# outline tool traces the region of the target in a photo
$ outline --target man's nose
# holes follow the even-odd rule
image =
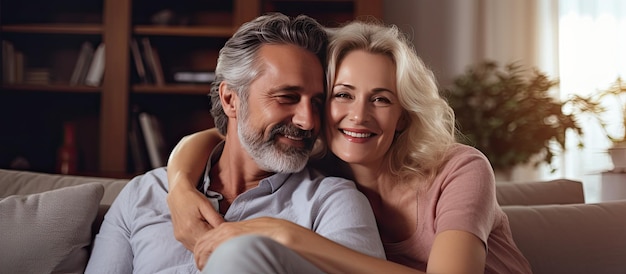
[[[304,100],[296,106],[295,114],[293,117],[293,123],[299,128],[303,130],[313,130],[315,127],[320,115],[319,111],[316,111],[312,103]]]

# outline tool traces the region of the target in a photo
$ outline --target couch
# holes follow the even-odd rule
[[[0,273],[82,273],[88,259],[91,244],[107,209],[128,180],[104,178],[58,175],[22,171],[0,170]],[[581,182],[563,179],[544,182],[499,183],[496,188],[497,199],[509,219],[514,239],[522,252],[529,261],[535,274],[548,273],[626,273],[626,200],[585,205]]]

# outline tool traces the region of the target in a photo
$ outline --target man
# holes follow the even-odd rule
[[[327,40],[324,29],[314,20],[305,16],[290,18],[280,14],[273,14],[260,17],[243,25],[226,43],[219,56],[216,71],[216,80],[211,89],[212,111],[216,126],[226,138],[212,153],[204,177],[196,187],[207,197],[228,223],[266,216],[284,219],[313,230],[348,247],[373,256],[385,257],[372,211],[366,198],[355,188],[354,183],[340,178],[324,177],[311,169],[304,169],[321,125],[319,114],[324,103],[324,83],[323,66]],[[158,168],[134,179],[121,192],[109,210],[94,243],[94,248],[85,273],[173,273],[194,273],[198,271],[192,252],[175,239],[166,198],[169,192],[165,168]],[[310,263],[302,261],[302,267]],[[201,268],[205,262],[197,262]]]

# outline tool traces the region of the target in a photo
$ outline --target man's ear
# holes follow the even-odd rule
[[[225,113],[228,117],[233,118],[237,118],[237,109],[238,101],[237,103],[238,98],[235,92],[231,90],[226,82],[222,81],[219,86],[219,91],[221,103]]]

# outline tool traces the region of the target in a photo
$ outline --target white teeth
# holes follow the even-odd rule
[[[374,134],[370,133],[361,133],[353,132],[345,130],[342,130],[343,133],[352,137],[359,138],[367,138],[372,136]]]
[[[283,135],[287,138],[293,140],[300,141],[304,139],[302,137],[298,137],[286,135]]]

